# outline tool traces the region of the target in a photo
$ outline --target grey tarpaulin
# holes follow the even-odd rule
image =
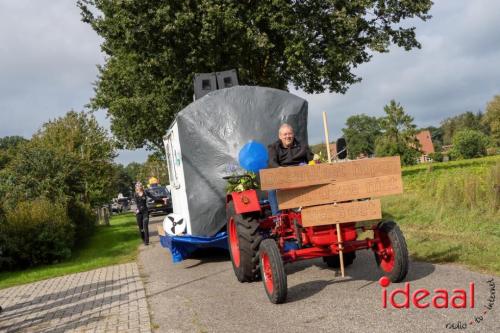
[[[192,103],[178,113],[177,118],[188,201],[191,224],[191,234],[201,236],[212,236],[226,225],[225,200],[225,190],[226,182],[222,177],[232,174],[235,167],[239,167],[238,162],[238,154],[243,145],[250,140],[255,140],[267,145],[277,140],[279,126],[286,122],[294,128],[296,139],[307,145],[307,101],[281,90],[251,86],[237,86],[231,88],[215,91]]]

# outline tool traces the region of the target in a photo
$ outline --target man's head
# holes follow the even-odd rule
[[[294,131],[292,127],[288,124],[285,123],[280,126],[279,131],[279,138],[281,141],[282,145],[286,148],[288,148],[293,143],[294,137]]]

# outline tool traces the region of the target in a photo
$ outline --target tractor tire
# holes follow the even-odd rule
[[[331,256],[327,256],[323,257],[323,261],[327,264],[328,267],[335,268],[340,268],[340,256],[338,255],[335,255]],[[355,252],[351,252],[347,253],[343,254],[344,263],[344,267],[346,267],[352,265],[356,257],[356,256]]]
[[[287,295],[287,278],[281,254],[275,240],[267,238],[261,242],[259,251],[260,265],[262,279],[266,293],[270,301],[274,304],[279,304],[285,302]]]
[[[386,256],[382,257],[375,252],[375,259],[381,272],[393,282],[401,282],[407,275],[409,268],[409,261],[407,245],[403,234],[395,222],[391,221],[383,221],[378,227],[380,237],[383,245],[386,250]]]
[[[236,214],[234,208],[234,203],[229,202],[227,212],[227,226],[229,250],[233,269],[238,281],[243,282],[251,282],[257,280],[260,276],[258,250],[262,237],[259,231],[259,222],[257,214]]]

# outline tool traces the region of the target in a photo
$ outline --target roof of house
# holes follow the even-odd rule
[[[425,154],[429,154],[435,152],[431,137],[431,134],[429,130],[425,130],[418,133],[417,133],[416,137],[419,142],[421,146],[420,148],[423,153]]]

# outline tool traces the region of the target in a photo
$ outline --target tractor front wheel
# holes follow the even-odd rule
[[[239,282],[251,282],[259,278],[260,272],[258,266],[259,261],[258,252],[259,245],[262,239],[258,229],[259,225],[258,219],[255,215],[247,214],[236,214],[234,210],[234,204],[229,202],[227,212],[227,229],[230,254],[233,269]]]
[[[407,275],[409,268],[409,260],[407,247],[405,239],[401,231],[395,222],[389,221],[385,221],[378,225],[376,232],[380,240],[380,243],[375,251],[375,259],[378,266],[384,275],[388,277],[393,282],[401,282]]]
[[[285,271],[284,266],[280,252],[276,243],[273,239],[266,239],[261,242],[259,251],[261,275],[267,295],[270,301],[275,304],[283,303],[287,296],[287,277]]]

